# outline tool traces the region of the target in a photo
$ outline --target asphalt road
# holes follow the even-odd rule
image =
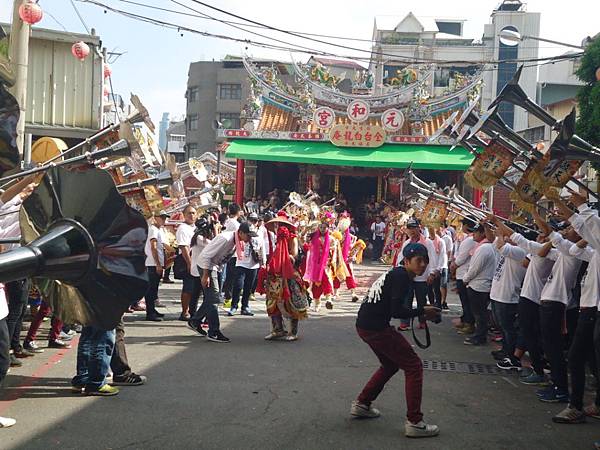
[[[440,437],[424,440],[409,440],[402,435],[405,412],[403,375],[394,376],[376,403],[383,416],[375,420],[354,420],[349,417],[350,404],[377,366],[377,359],[355,334],[354,321],[357,308],[345,293],[332,311],[324,310],[301,323],[301,339],[296,342],[264,342],[269,327],[262,300],[253,303],[256,317],[222,317],[223,330],[233,343],[216,345],[196,336],[177,320],[179,284],[162,286],[161,294],[168,320],[158,324],[143,321],[143,313],[126,315],[127,351],[134,371],[149,376],[145,386],[123,388],[118,396],[109,398],[84,397],[70,393],[69,382],[75,370],[75,348],[65,351],[49,350],[25,361],[24,367],[11,371],[0,394],[0,414],[18,419],[16,427],[0,430],[0,449],[159,449],[182,448],[222,449],[471,449],[591,449],[593,441],[600,438],[600,423],[591,420],[581,425],[555,425],[550,418],[564,406],[540,403],[534,395],[535,388],[521,385],[515,373],[476,374],[426,369],[423,408],[426,419],[441,426]],[[452,294],[449,301],[453,310],[440,325],[432,326],[432,348],[418,351],[430,368],[441,362],[469,362],[474,369],[491,370],[490,346],[483,348],[466,347],[450,327],[458,299]],[[363,266],[356,271],[361,285],[366,286],[385,269],[381,266]]]

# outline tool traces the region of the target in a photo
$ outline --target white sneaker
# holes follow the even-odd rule
[[[0,428],[6,428],[11,427],[16,424],[16,420],[11,418],[3,417],[0,416]]]
[[[376,418],[380,417],[380,411],[370,405],[368,406],[357,401],[353,401],[351,408],[351,415],[355,417],[366,418]]]
[[[416,424],[406,421],[405,424],[405,434],[407,437],[416,438],[431,437],[439,435],[439,429],[438,425],[426,424],[423,420]]]

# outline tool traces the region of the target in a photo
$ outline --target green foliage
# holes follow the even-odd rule
[[[597,38],[587,46],[576,74],[585,84],[578,91],[577,98],[579,106],[579,115],[577,123],[577,134],[595,146],[600,146],[600,81],[596,80],[596,72],[600,65],[600,38]],[[600,170],[600,165],[596,164],[595,168]]]

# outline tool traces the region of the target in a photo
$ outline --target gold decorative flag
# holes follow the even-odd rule
[[[492,141],[489,145],[485,147],[482,153],[478,154],[473,162],[465,174],[465,180],[471,187],[485,191],[495,185],[502,177],[511,165],[513,156],[509,150],[502,146]]]
[[[447,206],[444,202],[430,198],[428,199],[424,209],[421,215],[421,220],[422,224],[428,227],[441,227],[443,224],[448,214]]]

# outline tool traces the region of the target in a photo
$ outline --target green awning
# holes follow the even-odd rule
[[[465,171],[473,160],[473,156],[460,146],[451,151],[449,146],[413,144],[386,144],[377,148],[344,148],[335,146],[329,142],[315,141],[298,141],[243,139],[231,141],[225,155],[230,158],[265,161],[345,166],[392,168],[407,168],[412,162],[412,167],[416,169],[449,170]]]

